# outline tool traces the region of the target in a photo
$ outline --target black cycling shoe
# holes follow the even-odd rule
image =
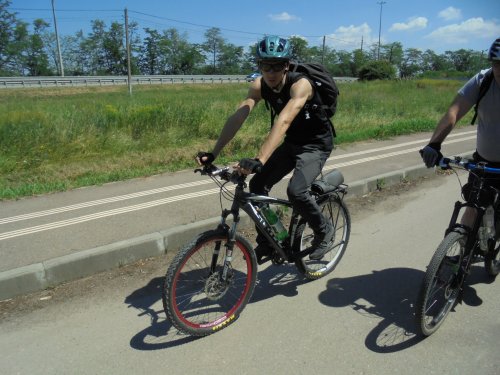
[[[259,265],[264,263],[271,259],[272,257],[273,251],[272,247],[268,244],[267,243],[263,243],[257,245],[254,250],[256,254],[257,262]]]
[[[315,234],[314,238],[311,244],[311,248],[316,249],[308,256],[312,260],[318,260],[322,259],[325,254],[332,249],[334,238],[335,232],[333,226],[329,225],[326,233]]]

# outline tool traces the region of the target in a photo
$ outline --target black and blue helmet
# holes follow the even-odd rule
[[[488,55],[488,60],[492,61],[493,60],[500,60],[500,38],[497,38],[490,47]]]
[[[281,60],[286,61],[290,60],[291,56],[291,49],[290,42],[286,39],[282,38],[278,36],[267,36],[257,44],[256,54],[257,60]]]

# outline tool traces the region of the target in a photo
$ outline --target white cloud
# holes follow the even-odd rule
[[[290,14],[286,12],[283,12],[279,14],[271,14],[267,16],[273,20],[273,21],[284,22],[294,21],[296,20],[300,21],[301,19],[298,17]]]
[[[351,25],[349,26],[342,26],[336,29],[334,33],[326,35],[326,40],[328,45],[332,46],[336,49],[351,49],[360,48],[362,38],[364,46],[366,46],[376,42],[379,39],[376,39],[371,35],[372,31],[370,27],[366,22],[358,26]]]
[[[427,27],[428,19],[424,17],[416,17],[409,19],[408,23],[394,23],[389,30],[390,31],[401,31],[418,30],[423,29]]]
[[[447,21],[456,20],[461,19],[462,17],[461,10],[451,6],[439,12],[438,15],[441,19],[442,18]]]
[[[495,39],[500,33],[500,24],[493,21],[486,21],[479,17],[469,19],[459,24],[453,24],[438,28],[426,36],[426,38],[433,39],[444,43],[461,44],[466,43],[471,40],[478,39]]]

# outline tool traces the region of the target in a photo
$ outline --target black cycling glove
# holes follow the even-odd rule
[[[259,173],[263,165],[260,161],[261,160],[257,159],[243,158],[239,163],[240,168],[251,171],[251,173]]]
[[[442,158],[443,157],[440,151],[441,147],[441,143],[429,143],[428,145],[423,148],[423,149],[419,151],[425,164],[427,168],[431,168],[437,165]]]
[[[215,159],[215,157],[213,153],[207,152],[198,152],[197,156],[196,157],[201,164],[204,165],[210,165]],[[202,160],[203,157],[207,158],[204,160]]]

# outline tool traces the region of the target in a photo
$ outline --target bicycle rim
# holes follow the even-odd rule
[[[345,251],[349,241],[351,220],[349,212],[343,201],[336,197],[332,197],[321,206],[322,212],[325,217],[329,219],[334,228],[335,232],[334,240],[332,245],[332,249],[320,260],[311,260],[307,257],[301,259],[296,262],[298,268],[308,279],[318,279],[333,271],[340,261]],[[301,234],[299,229],[300,252],[301,251],[311,246],[314,235],[313,231],[305,221],[302,225],[304,229]]]
[[[238,236],[234,246],[231,263],[224,281],[223,278],[223,263],[226,255],[225,236],[221,235],[216,236],[212,235],[203,237],[179,253],[177,261],[172,263],[165,281],[164,306],[170,319],[176,328],[185,333],[201,336],[210,334],[224,328],[236,320],[251,296],[254,288],[256,275],[255,264],[255,258],[248,245]],[[214,259],[214,251],[218,247],[219,253]],[[214,268],[211,264],[216,257]]]
[[[444,238],[430,262],[421,288],[417,310],[417,316],[422,335],[428,336],[436,331],[456,304],[459,296],[463,281],[463,271],[461,268],[464,262],[464,246],[466,242],[466,236],[457,232],[451,232]]]

